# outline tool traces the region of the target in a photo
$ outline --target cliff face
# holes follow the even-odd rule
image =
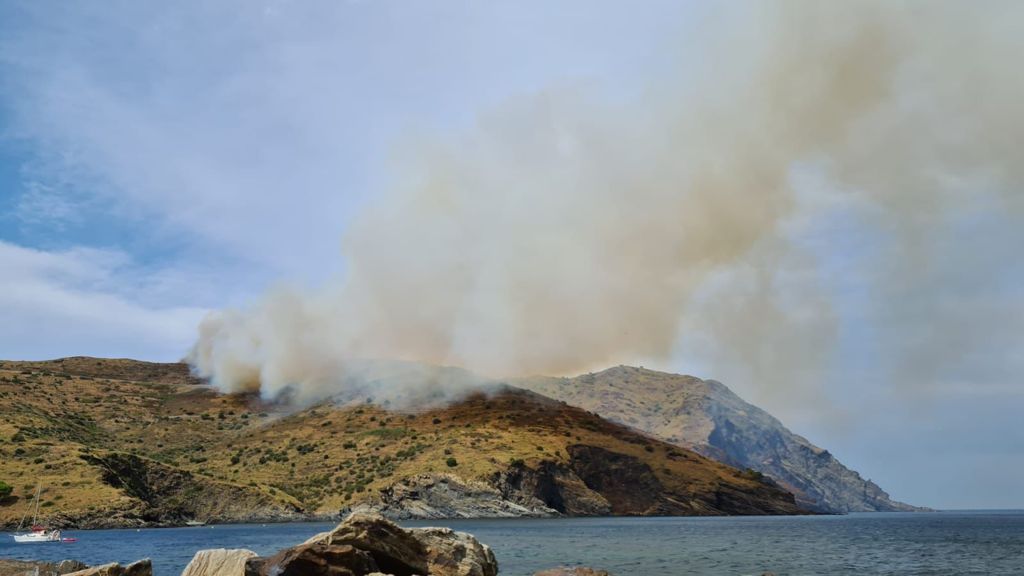
[[[16,527],[38,482],[43,485],[41,516],[53,526],[100,527],[180,524],[190,520],[221,522],[335,517],[348,508],[372,508],[396,517],[640,514],[800,514],[791,494],[767,482],[683,448],[654,439],[585,411],[525,390],[492,383],[450,405],[411,412],[391,412],[360,399],[346,403],[337,400],[301,409],[264,403],[254,396],[223,396],[191,378],[180,364],[158,364],[78,358],[51,362],[0,362],[0,479],[13,487],[12,495],[0,501],[0,526]]]
[[[917,508],[892,500],[880,487],[847,468],[829,453],[790,431],[779,421],[763,410],[744,401],[719,382],[623,366],[573,378],[534,378],[518,382],[522,386],[595,412],[609,419],[632,427],[674,444],[687,447],[707,456],[742,469],[749,469],[765,474],[796,495],[798,502],[812,509],[829,512],[886,511],[909,511]]]

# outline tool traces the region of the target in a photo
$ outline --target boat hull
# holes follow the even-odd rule
[[[54,532],[37,533],[17,534],[13,535],[14,541],[17,543],[35,543],[58,542],[62,540],[59,532],[53,531]]]

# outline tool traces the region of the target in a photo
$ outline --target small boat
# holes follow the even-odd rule
[[[40,526],[34,526],[31,532],[13,535],[15,542],[20,543],[62,542],[62,539],[60,530],[47,530]],[[68,539],[73,541],[75,539]]]
[[[204,526],[206,523],[203,521],[194,520],[190,520],[185,522],[185,525],[189,527],[195,527]]]
[[[57,529],[49,530],[37,523],[41,486],[37,484],[37,488],[35,496],[33,500],[34,508],[33,521],[29,532],[12,534],[12,537],[16,543],[73,542],[77,541],[77,539],[71,538],[62,538],[61,531]],[[27,517],[27,509],[17,530],[20,532]]]

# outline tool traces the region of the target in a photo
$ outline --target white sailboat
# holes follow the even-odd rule
[[[44,527],[37,524],[38,513],[41,490],[41,485],[37,485],[37,490],[34,499],[34,508],[33,519],[30,532],[18,533],[12,535],[16,543],[62,542],[61,530],[48,530]],[[27,517],[27,510],[18,528],[20,532]]]
[[[13,535],[15,542],[20,543],[62,542],[60,530],[54,530],[48,531],[41,527],[34,527],[31,532]]]

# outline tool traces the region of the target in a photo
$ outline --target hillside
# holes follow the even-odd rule
[[[740,468],[749,468],[764,473],[795,494],[800,504],[819,511],[845,512],[868,511],[908,511],[916,508],[893,500],[880,487],[847,468],[828,452],[789,430],[778,420],[763,410],[744,401],[722,384],[714,381],[619,365],[601,372],[570,378],[529,378],[515,384],[586,409],[676,445],[687,447],[707,456]]]
[[[297,411],[264,403],[254,396],[221,395],[190,377],[184,365],[82,358],[42,362],[0,362],[0,480],[14,487],[12,495],[0,502],[0,526],[17,526],[37,481],[44,485],[42,513],[54,525],[88,527],[180,524],[187,520],[246,521],[336,516],[344,508],[373,508],[395,517],[635,514],[759,514],[800,513],[791,495],[755,474],[742,472],[676,446],[658,441],[579,409],[524,390],[497,385],[447,406],[407,413],[390,412],[362,401],[345,405],[325,403]]]

